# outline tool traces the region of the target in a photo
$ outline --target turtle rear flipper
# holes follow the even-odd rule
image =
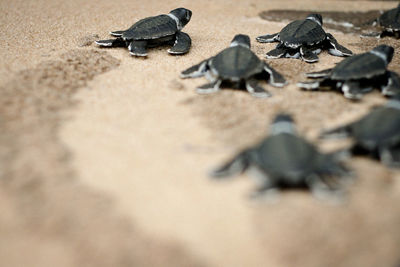
[[[279,41],[279,33],[274,33],[276,34],[266,35],[256,37],[256,40],[261,43],[270,43],[274,42]]]
[[[360,82],[356,81],[348,81],[344,82],[341,88],[342,91],[345,97],[352,100],[360,100],[366,92],[367,92],[373,89],[371,88],[365,88],[361,87]]]
[[[168,53],[173,54],[183,54],[187,53],[190,49],[191,45],[191,39],[188,34],[187,34],[183,32],[178,32],[176,35],[176,39],[174,44],[172,48],[168,50]]]
[[[336,56],[350,56],[353,54],[352,51],[343,46],[339,44],[335,38],[329,33],[327,33],[327,39],[332,47],[328,49],[329,54]]]
[[[385,96],[390,96],[399,95],[400,93],[400,78],[398,74],[394,72],[388,71],[388,79],[387,84],[382,86],[381,88],[382,92]]]
[[[266,54],[266,58],[280,58],[285,57],[285,55],[287,51],[287,49],[283,48],[279,48],[281,47],[277,48],[276,48],[270,51]]]
[[[128,47],[129,50],[131,55],[142,57],[146,57],[147,55],[147,51],[146,47],[147,45],[147,41],[132,41]]]
[[[323,80],[316,80],[318,81],[305,82],[301,82],[297,83],[297,86],[304,90],[318,90],[320,85],[322,81]]]
[[[360,35],[360,37],[370,37],[377,38],[381,38],[382,36],[381,37],[382,33],[380,32],[374,32],[370,31],[372,32],[365,32]]]
[[[319,59],[316,53],[315,53],[310,49],[305,47],[301,47],[300,49],[300,53],[303,60],[308,63],[313,63],[318,61]]]
[[[222,82],[223,81],[217,80],[216,81],[211,83],[205,84],[196,88],[196,92],[200,94],[207,94],[214,93],[220,90],[220,86]]]
[[[256,80],[251,80],[246,82],[246,88],[249,93],[253,96],[259,98],[266,98],[272,96],[271,94],[262,87],[260,86]]]
[[[121,31],[114,31],[110,32],[110,35],[117,37],[121,37],[125,31],[125,30]]]
[[[269,75],[269,83],[273,86],[278,87],[282,87],[286,85],[287,83],[286,79],[278,72],[267,64],[268,63],[264,62],[264,69]]]
[[[332,69],[324,69],[326,70],[317,71],[319,72],[314,72],[306,73],[306,77],[311,78],[324,78],[328,76],[329,76],[332,71]]]
[[[96,44],[102,47],[126,47],[127,45],[125,41],[121,38],[115,38],[117,39],[113,39],[101,40],[95,41]]]
[[[385,148],[380,150],[379,152],[381,161],[387,166],[391,167],[395,167],[399,168],[400,166],[400,146],[398,146],[394,148]]]

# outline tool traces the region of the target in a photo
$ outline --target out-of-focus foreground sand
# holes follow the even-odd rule
[[[214,182],[207,177],[207,171],[222,162],[247,145],[255,143],[266,134],[267,125],[278,111],[285,111],[293,114],[303,135],[317,142],[315,137],[320,129],[345,123],[366,113],[370,107],[385,101],[378,92],[367,95],[360,103],[348,102],[340,94],[319,92],[307,93],[297,89],[294,83],[305,78],[302,73],[330,67],[342,59],[322,53],[318,64],[311,65],[292,59],[273,60],[268,62],[288,78],[290,84],[283,89],[268,88],[275,95],[268,99],[255,99],[245,92],[226,90],[214,95],[200,96],[193,89],[205,79],[179,80],[179,72],[226,47],[236,33],[250,34],[253,52],[262,58],[275,44],[260,44],[253,41],[257,35],[278,32],[287,22],[268,22],[257,16],[262,10],[277,9],[335,10],[339,11],[388,9],[396,6],[397,2],[359,1],[222,1],[81,1],[14,0],[0,2],[0,30],[1,34],[0,65],[0,266],[238,266],[305,267],[336,266],[394,266],[399,261],[400,241],[400,175],[371,160],[359,158],[349,161],[349,166],[356,171],[358,178],[350,188],[345,203],[335,205],[317,200],[307,192],[292,191],[281,194],[278,202],[250,201],[247,197],[255,185],[245,175],[225,182]],[[124,29],[137,20],[149,16],[165,13],[179,5],[193,10],[192,20],[183,30],[192,36],[193,45],[189,55],[170,57],[166,47],[151,49],[147,59],[132,58],[126,49],[100,49],[94,45],[82,46],[96,35],[108,39],[108,31]],[[379,43],[396,42],[392,40],[365,40],[356,35],[331,31],[340,42],[358,54]],[[322,148],[328,150],[336,148],[338,143],[320,143]],[[397,51],[391,69],[398,70],[399,56]]]

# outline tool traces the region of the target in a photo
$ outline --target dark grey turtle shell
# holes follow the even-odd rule
[[[318,172],[320,162],[321,162],[323,155],[318,152],[315,147],[301,138],[291,134],[282,133],[268,138],[256,148],[252,151],[251,156],[253,157],[252,162],[262,169],[272,177],[279,177],[289,179],[285,182],[292,185],[304,183],[304,178],[313,173]]]
[[[242,79],[246,79],[259,73],[263,72],[263,63],[250,49],[237,45],[239,46],[230,47],[225,49],[218,54],[212,59],[210,63],[211,69],[219,77],[223,79],[237,80]]]
[[[387,146],[392,146],[395,142],[400,143],[400,109],[387,107],[380,107],[375,109],[370,113],[360,120],[351,125],[350,130],[352,135],[357,141],[360,145],[368,149],[375,149],[376,147]]]
[[[392,9],[385,12],[379,17],[379,24],[383,27],[395,30],[400,30],[400,8],[398,7],[393,9]]]
[[[378,56],[368,52],[350,57],[345,59],[335,66],[330,76],[331,79],[336,80],[355,80],[375,77],[386,73],[386,64],[384,60]]]
[[[296,47],[303,45],[313,45],[321,42],[326,39],[326,34],[322,27],[317,23],[312,20],[306,19],[304,20],[300,20],[294,21],[289,24],[283,28],[279,34],[280,40],[285,46]]]
[[[147,40],[156,39],[168,36],[174,35],[178,30],[176,22],[172,18],[167,15],[160,15],[158,16],[150,17],[140,20],[134,24],[127,30],[122,34],[122,38],[129,41],[132,40]]]

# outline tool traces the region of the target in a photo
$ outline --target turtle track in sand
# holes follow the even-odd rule
[[[84,50],[72,50],[62,55],[59,59],[40,63],[35,68],[22,71],[0,88],[1,95],[0,116],[0,207],[2,211],[0,215],[0,231],[2,242],[0,242],[0,257],[2,266],[22,266],[29,262],[31,266],[156,266],[199,266],[198,261],[187,254],[176,243],[160,241],[141,232],[113,210],[112,200],[80,184],[70,164],[70,153],[57,137],[62,122],[66,120],[64,112],[76,105],[73,99],[75,93],[86,86],[89,81],[119,65],[119,61],[104,51]]]

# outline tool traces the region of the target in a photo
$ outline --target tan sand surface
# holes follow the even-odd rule
[[[304,79],[303,72],[327,68],[342,60],[322,52],[319,64],[312,65],[292,59],[273,60],[268,62],[288,78],[290,85],[282,89],[268,88],[274,96],[268,99],[254,99],[245,92],[226,90],[214,95],[202,96],[196,94],[193,88],[204,83],[205,79],[179,80],[179,72],[226,47],[236,33],[245,33],[251,36],[253,50],[260,58],[275,45],[255,43],[254,38],[259,35],[279,31],[287,22],[269,22],[258,17],[259,12],[272,9],[282,9],[346,11],[353,10],[363,11],[393,8],[397,3],[388,1],[222,1],[102,1],[90,2],[78,0],[60,1],[37,0],[29,2],[19,0],[11,2],[0,1],[1,16],[0,84],[3,97],[0,113],[1,135],[0,163],[3,168],[0,192],[0,232],[4,238],[0,242],[0,266],[98,266],[308,266],[363,266],[394,266],[399,262],[400,234],[400,211],[397,204],[400,199],[400,173],[385,168],[372,160],[357,158],[349,163],[359,176],[343,204],[323,203],[306,192],[289,192],[281,194],[278,202],[250,201],[247,197],[255,185],[244,175],[228,181],[214,182],[206,176],[208,171],[247,145],[254,143],[266,134],[267,125],[278,111],[291,112],[298,122],[300,132],[313,141],[320,129],[344,123],[365,114],[370,107],[385,101],[377,92],[368,95],[359,103],[348,102],[339,94],[318,92],[308,93],[297,90],[295,82]],[[165,47],[150,49],[148,59],[132,58],[126,49],[100,49],[93,45],[86,46],[94,37],[107,38],[110,30],[124,29],[140,18],[166,12],[178,6],[183,6],[193,11],[192,21],[183,29],[192,37],[193,45],[188,55],[174,57],[168,54]],[[386,40],[363,40],[359,36],[330,30],[340,42],[358,54]],[[337,148],[339,143],[320,143],[325,150]],[[399,55],[397,51],[391,69],[398,69]],[[20,257],[22,251],[29,251],[25,257]]]

